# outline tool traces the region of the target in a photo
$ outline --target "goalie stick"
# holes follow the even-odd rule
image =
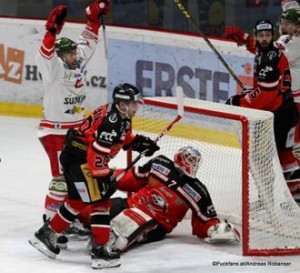
[[[176,123],[180,121],[180,120],[183,116],[184,111],[183,94],[183,88],[178,86],[176,89],[177,103],[177,115],[173,121],[155,138],[154,142],[158,142],[163,136],[169,132]],[[145,155],[148,150],[146,150],[141,153],[117,176],[115,180],[117,182]]]
[[[177,6],[186,18],[187,19],[191,20],[191,21],[197,29],[199,33],[208,45],[218,58],[227,70],[237,83],[244,91],[245,87],[243,84],[231,68],[222,56],[216,49],[207,37],[202,31],[200,27],[195,20],[189,13],[185,7],[183,5],[180,0],[173,0],[173,1]]]

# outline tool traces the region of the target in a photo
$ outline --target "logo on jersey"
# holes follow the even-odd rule
[[[100,139],[108,141],[113,142],[113,137],[116,137],[117,135],[116,131],[114,130],[111,131],[113,132],[107,132],[103,131],[100,136]]]
[[[84,95],[79,95],[81,96],[71,97],[65,97],[64,100],[64,104],[67,105],[71,105],[81,103],[86,99],[86,96]]]
[[[168,209],[167,202],[161,192],[155,189],[151,189],[147,196],[148,206],[147,204],[148,209],[154,212],[163,212],[163,213],[167,212]]]
[[[109,120],[111,123],[115,123],[117,120],[117,115],[118,114],[114,113],[113,114],[109,116]]]
[[[275,51],[271,51],[267,54],[270,61],[271,60],[272,60],[277,57],[277,53]]]
[[[84,111],[84,107],[74,106],[72,107],[74,108],[68,109],[63,113],[70,114],[77,114],[75,113],[79,114],[83,112]]]
[[[169,174],[170,170],[167,168],[159,164],[153,163],[152,165],[152,169],[153,169],[161,173],[166,176]]]
[[[208,215],[215,214],[215,210],[214,205],[211,205],[207,207],[207,213]]]
[[[273,71],[273,68],[269,66],[266,66],[259,71],[259,76],[264,77],[266,77],[268,73]]]
[[[77,79],[75,84],[74,87],[76,88],[80,88],[84,86],[83,82],[82,84],[82,79]]]
[[[184,184],[183,188],[185,192],[187,192],[197,203],[201,198],[201,197],[198,193],[198,192],[193,189],[189,184]]]

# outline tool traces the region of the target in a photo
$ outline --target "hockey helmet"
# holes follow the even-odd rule
[[[64,53],[68,52],[72,50],[76,50],[77,48],[77,43],[68,38],[64,37],[60,38],[55,41],[55,49],[57,53],[59,56]]]
[[[300,25],[300,8],[296,9],[290,9],[283,12],[281,16],[281,19],[283,19],[287,20],[296,25]]]
[[[272,31],[272,35],[274,35],[275,30],[274,26],[270,20],[267,19],[263,20],[258,20],[255,24],[253,31],[256,37],[257,33],[257,32],[262,31]]]
[[[128,83],[124,83],[116,86],[113,91],[113,99],[114,103],[118,103],[119,101],[130,102],[136,101],[142,103],[143,103],[141,92],[134,86]]]
[[[201,159],[201,153],[196,149],[190,146],[186,146],[179,149],[177,153],[174,156],[174,162],[175,166],[188,176],[195,178],[196,175],[200,165]]]

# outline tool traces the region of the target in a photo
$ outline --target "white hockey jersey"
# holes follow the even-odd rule
[[[300,46],[300,36],[298,35],[284,35],[280,36],[277,42],[278,43],[284,48],[284,51],[289,63],[291,73],[292,81],[292,86],[291,86],[293,93],[294,99],[296,103],[300,103],[300,54],[299,50]]]
[[[40,137],[51,134],[64,135],[69,128],[77,128],[83,120],[86,113],[85,101],[86,99],[86,92],[85,88],[86,80],[86,72],[85,67],[95,50],[98,40],[98,36],[89,30],[85,29],[79,37],[77,49],[78,61],[78,68],[74,70],[69,69],[67,64],[62,61],[55,51],[55,36],[47,32],[44,37],[39,51],[36,57],[38,68],[41,74],[45,91],[43,101],[43,117],[40,122],[38,134]]]

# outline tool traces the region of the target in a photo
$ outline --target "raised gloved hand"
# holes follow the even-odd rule
[[[243,96],[241,95],[234,95],[229,98],[228,99],[225,103],[225,104],[229,105],[240,106],[240,98]]]
[[[250,39],[249,35],[242,30],[238,27],[234,25],[233,25],[226,27],[224,34],[226,38],[229,38],[233,40],[237,43],[238,46],[247,45],[249,44]]]
[[[145,156],[152,156],[155,152],[159,150],[161,148],[156,144],[157,143],[148,137],[141,135],[136,135],[131,145],[132,145],[132,150],[140,153],[146,151]]]
[[[85,9],[85,15],[90,21],[99,22],[100,18],[100,16],[105,15],[106,15],[110,12],[109,11],[110,0],[97,0]]]
[[[67,14],[67,5],[60,5],[52,9],[52,10],[49,15],[45,26],[48,31],[53,34],[59,34],[61,31],[65,22],[65,18]]]

